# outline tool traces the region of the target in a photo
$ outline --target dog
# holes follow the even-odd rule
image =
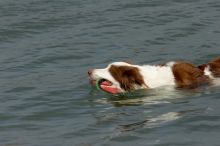
[[[197,66],[191,63],[183,61],[174,61],[163,64],[155,65],[135,65],[130,63],[124,62],[116,62],[109,64],[106,68],[102,69],[90,69],[88,72],[90,83],[93,85],[97,85],[97,81],[99,81],[98,85],[100,89],[109,93],[116,94],[128,92],[135,90],[142,89],[146,89],[155,88],[163,86],[173,86],[177,88],[188,88],[186,89],[196,88],[200,86],[213,84],[215,80],[220,79],[220,57],[211,61],[206,64],[204,64]]]

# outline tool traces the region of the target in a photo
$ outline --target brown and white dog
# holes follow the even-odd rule
[[[178,62],[169,62],[165,64],[161,65],[142,65],[144,66],[135,65],[124,62],[117,62],[110,64],[104,69],[94,69],[88,71],[89,77],[91,84],[95,85],[98,79],[100,82],[100,88],[105,91],[113,94],[122,93],[129,91],[140,89],[156,88],[162,86],[173,86],[179,88],[195,88],[204,85],[208,85],[213,84],[215,80],[220,79],[220,57],[208,63],[198,66],[196,66],[190,63],[186,62],[176,61]]]

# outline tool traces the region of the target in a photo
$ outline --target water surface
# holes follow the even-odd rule
[[[105,1],[101,0],[26,0],[19,1],[11,0],[0,0],[0,50],[0,146],[8,145],[13,146],[106,146],[114,145],[119,146],[218,146],[220,142],[219,138],[220,130],[220,118],[219,113],[220,91],[218,87],[188,91],[163,88],[146,91],[123,97],[114,97],[92,89],[88,82],[87,75],[87,70],[91,68],[101,68],[114,61],[132,60],[135,64],[154,64],[161,63],[171,60],[187,60],[200,65],[220,55],[220,1],[216,0],[112,0]]]

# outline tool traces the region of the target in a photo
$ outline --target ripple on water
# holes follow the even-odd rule
[[[26,0],[21,1],[3,0],[0,4],[0,14],[1,18],[0,31],[0,46],[1,50],[0,57],[0,137],[1,145],[19,145],[30,146],[39,145],[52,146],[61,145],[92,146],[115,145],[126,146],[130,145],[151,146],[186,145],[191,146],[210,146],[219,145],[219,87],[195,90],[179,90],[163,88],[137,92],[121,96],[112,96],[90,88],[86,71],[91,68],[101,68],[114,61],[132,60],[136,64],[155,64],[173,60],[185,59],[200,65],[219,56],[220,52],[219,48],[220,4],[218,0],[203,1],[199,0],[156,0],[140,1],[124,0],[119,1],[115,0],[104,1],[100,0],[91,1],[87,0],[68,0],[62,1],[56,0],[52,1],[38,0],[34,1]]]

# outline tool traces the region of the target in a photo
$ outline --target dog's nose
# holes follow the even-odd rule
[[[89,71],[88,69],[88,75],[91,75],[93,71],[91,68]]]

